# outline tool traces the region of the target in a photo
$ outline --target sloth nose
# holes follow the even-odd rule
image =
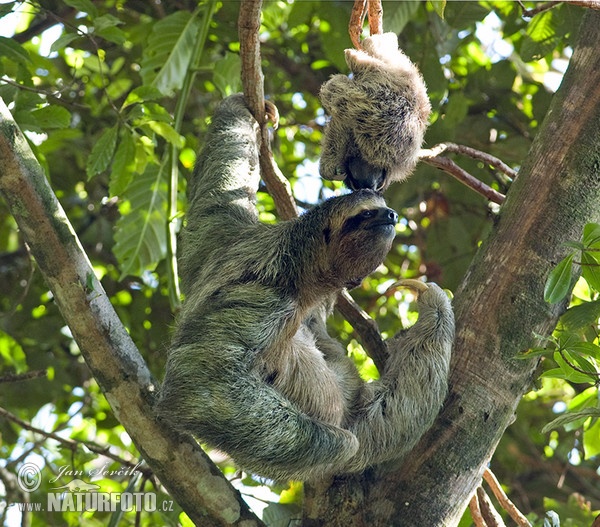
[[[392,209],[388,208],[384,208],[383,210],[382,208],[382,217],[390,221],[390,223],[396,224],[398,221],[399,217],[397,213]]]

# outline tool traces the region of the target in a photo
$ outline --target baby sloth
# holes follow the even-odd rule
[[[417,68],[398,47],[397,37],[393,32],[367,37],[362,43],[362,50],[347,49],[344,55],[353,76],[335,75],[321,87],[320,97],[324,108],[331,118],[324,133],[320,171],[322,177],[331,180],[344,180],[351,189],[368,188],[382,191],[392,182],[406,179],[414,169],[423,140],[431,108],[424,82]]]
[[[273,225],[259,224],[255,203],[259,179],[259,128],[240,95],[226,98],[217,109],[189,187],[189,207],[180,260],[182,283],[186,297],[168,355],[165,378],[157,405],[158,416],[172,426],[230,454],[240,466],[256,474],[278,480],[319,478],[325,475],[361,471],[370,466],[404,456],[431,425],[445,397],[454,323],[450,302],[442,290],[432,283],[419,299],[420,318],[412,328],[388,341],[390,356],[379,381],[365,384],[342,346],[326,334],[325,317],[338,291],[357,285],[382,262],[392,244],[397,216],[374,191],[364,190],[326,201],[294,220]]]

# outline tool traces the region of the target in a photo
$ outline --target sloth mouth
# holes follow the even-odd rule
[[[395,232],[395,228],[394,228],[396,221],[384,220],[383,219],[375,221],[368,226],[366,230],[376,230],[381,231],[386,233],[390,233]]]

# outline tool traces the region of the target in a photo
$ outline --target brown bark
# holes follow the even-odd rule
[[[569,68],[529,154],[505,200],[497,225],[476,256],[454,300],[457,323],[457,335],[451,372],[449,396],[438,420],[403,464],[397,468],[384,467],[380,470],[307,489],[307,518],[312,526],[447,526],[456,525],[476,487],[480,484],[483,471],[504,431],[510,424],[522,395],[530,388],[536,366],[534,361],[514,360],[517,354],[535,344],[534,334],[549,335],[565,305],[550,306],[543,301],[544,282],[551,269],[564,255],[564,241],[579,239],[585,223],[600,220],[600,57],[600,13],[591,11],[586,14]],[[339,523],[340,511],[355,511]]]

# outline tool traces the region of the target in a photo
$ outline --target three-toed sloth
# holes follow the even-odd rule
[[[271,225],[259,223],[255,203],[259,179],[259,128],[240,95],[225,98],[216,111],[189,187],[189,204],[180,260],[182,284],[186,296],[169,352],[165,377],[157,407],[158,415],[172,426],[230,454],[245,470],[274,479],[315,479],[326,475],[354,472],[405,455],[431,425],[444,400],[454,328],[453,312],[446,294],[433,283],[418,299],[420,318],[413,327],[388,341],[389,358],[378,382],[364,383],[341,344],[326,334],[325,318],[335,297],[343,288],[356,286],[383,261],[392,244],[397,216],[374,191],[364,190],[325,201],[293,220]]]
[[[384,190],[391,182],[401,181],[410,175],[416,164],[427,126],[431,107],[424,82],[417,68],[399,48],[396,33],[384,33],[370,36],[362,41],[360,50],[348,49],[345,53],[347,63],[352,73],[351,77],[340,74],[335,75],[321,87],[320,96],[324,108],[331,118],[324,132],[320,165],[320,174],[326,179],[344,180],[348,186],[354,189],[365,188]]]

